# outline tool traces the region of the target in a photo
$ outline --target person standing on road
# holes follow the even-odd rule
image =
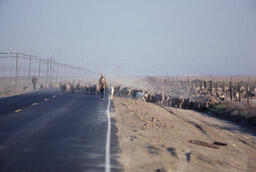
[[[37,77],[35,76],[32,77],[33,90],[37,89],[36,88],[37,81]]]
[[[101,76],[98,83],[99,88],[101,95],[101,99],[104,100],[106,90],[107,86],[107,84],[106,80],[103,73],[102,75],[101,73]]]

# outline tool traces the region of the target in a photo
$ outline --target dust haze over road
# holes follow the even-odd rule
[[[194,111],[202,109],[209,113],[210,106],[220,105],[224,106],[231,99],[232,109],[228,115],[252,124],[256,123],[254,104],[245,107],[253,107],[249,112],[246,108],[236,109],[238,103],[256,103],[255,76],[247,79],[247,75],[255,75],[256,54],[256,23],[256,0],[216,0],[212,1],[198,0],[191,1],[169,0],[156,1],[152,0],[107,1],[101,2],[91,0],[85,1],[53,0],[34,1],[0,0],[0,98],[0,111],[0,172],[33,171],[108,171],[108,167],[113,171],[155,171],[159,172],[174,171],[255,171],[256,160],[255,156],[256,142],[254,133],[235,124],[213,118]],[[96,84],[100,73],[105,73],[109,85],[117,91],[111,105],[113,112],[107,113],[108,101],[99,101]],[[21,93],[32,91],[31,78],[34,74],[37,79],[37,90],[26,94]],[[215,150],[212,141],[223,141],[227,145]],[[200,147],[201,145],[192,144],[194,139],[207,143],[213,147]],[[243,79],[234,80],[230,75],[242,75]],[[144,96],[139,99],[133,91]],[[216,81],[212,76],[223,76]],[[110,147],[110,163],[108,157],[108,147]],[[249,95],[241,102],[241,96]],[[237,98],[232,103],[232,95]],[[22,95],[7,97],[18,93]],[[178,109],[190,107],[190,110]],[[107,137],[111,141],[109,146]]]
[[[137,0],[119,2],[112,0],[106,2],[88,1],[79,0],[75,2],[68,0],[49,0],[39,1],[29,0],[23,1],[11,0],[7,1],[1,0],[0,5],[0,23],[1,27],[0,36],[1,51],[8,52],[23,52],[53,58],[64,63],[86,68],[96,71],[101,70],[111,73],[117,73],[116,68],[119,64],[124,63],[124,73],[128,75],[182,75],[186,74],[199,75],[231,75],[238,74],[249,75],[255,73],[255,46],[256,15],[255,11],[256,5],[255,0],[231,0],[225,1],[221,0],[209,1],[202,0],[186,1],[187,2],[177,0],[171,1],[166,0],[160,1],[149,0],[135,1]]]

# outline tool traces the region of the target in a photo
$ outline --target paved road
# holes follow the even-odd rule
[[[105,166],[106,138],[108,122],[106,113],[108,100],[102,101],[96,96],[76,94],[62,95],[55,91],[50,92],[39,92],[26,94],[2,99],[0,99],[0,172],[48,172],[71,172],[94,171],[105,171]],[[120,171],[121,169],[116,160],[115,155],[118,151],[115,127],[112,120],[111,139],[111,171]]]

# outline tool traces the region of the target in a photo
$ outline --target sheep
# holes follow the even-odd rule
[[[239,92],[234,92],[233,95],[235,101],[238,101],[239,99],[239,95],[240,97]]]
[[[71,85],[69,84],[65,84],[65,92],[67,93],[71,92]]]
[[[86,95],[87,94],[91,94],[91,85],[90,84],[86,84],[84,90]]]
[[[244,99],[252,97],[255,97],[256,95],[256,93],[249,91],[248,90],[244,98]]]
[[[225,86],[224,85],[223,92],[226,93],[230,88],[229,87]]]
[[[147,102],[155,103],[155,96],[154,98],[153,93],[147,93],[145,96],[146,103]]]
[[[163,104],[168,106],[169,104],[170,106],[170,96],[169,95],[165,95]]]
[[[154,103],[158,104],[162,104],[163,100],[163,96],[162,93],[156,93],[153,95],[155,98],[155,102]]]
[[[82,86],[80,85],[82,84],[78,83],[75,85],[75,90],[79,92],[80,94]]]
[[[124,88],[120,85],[115,87],[114,88],[114,96],[121,96],[121,90]]]
[[[68,84],[70,87],[70,91],[71,93],[75,93],[75,88],[74,84]]]
[[[253,88],[253,93],[256,93],[256,87]]]
[[[172,107],[176,107],[181,109],[182,107],[183,102],[184,104],[184,99],[183,98],[179,98],[175,97],[171,99],[172,105],[171,103]]]
[[[110,92],[109,90],[110,94],[110,99],[113,99],[115,88],[114,90],[114,86],[111,85],[110,88]]]
[[[141,92],[137,92],[136,95],[136,99],[139,100],[145,101],[145,93]]]
[[[125,97],[130,97],[131,95],[131,89],[127,87],[124,87],[121,91],[121,95]]]
[[[240,87],[240,91],[242,94],[246,94],[246,89],[244,87]]]
[[[191,100],[190,98],[186,98],[185,100],[184,98],[184,101],[182,105],[182,108],[185,109],[190,109],[190,105],[192,101]]]
[[[225,95],[218,92],[217,91],[216,97],[217,95],[217,98],[221,101],[226,101]]]
[[[61,92],[65,93],[69,93],[70,91],[70,85],[68,84],[62,84],[60,85],[61,91]]]
[[[200,101],[196,101],[198,102],[194,102],[193,110],[194,108],[194,110],[202,112],[202,111],[206,111],[209,107],[209,102],[205,101],[204,102]]]
[[[97,85],[95,84],[91,86],[90,89],[90,94],[93,95],[98,95],[98,91],[99,89]]]
[[[223,92],[223,88],[219,87],[218,87],[216,91],[219,92]]]
[[[137,93],[140,92],[138,89],[132,89],[130,93],[130,95],[132,98],[136,98]]]

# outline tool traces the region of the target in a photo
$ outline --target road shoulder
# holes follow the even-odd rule
[[[125,171],[213,171],[249,171],[254,169],[251,160],[255,159],[256,138],[252,135],[244,132],[228,123],[224,123],[220,120],[200,114],[200,113],[189,110],[183,110],[166,107],[164,108],[158,105],[126,98],[114,98],[114,103],[116,111],[115,115],[118,139],[121,150],[120,161]],[[221,141],[227,143],[227,146],[220,146],[216,149],[210,147],[202,146],[190,143],[189,140],[197,140],[209,143],[216,141]]]

